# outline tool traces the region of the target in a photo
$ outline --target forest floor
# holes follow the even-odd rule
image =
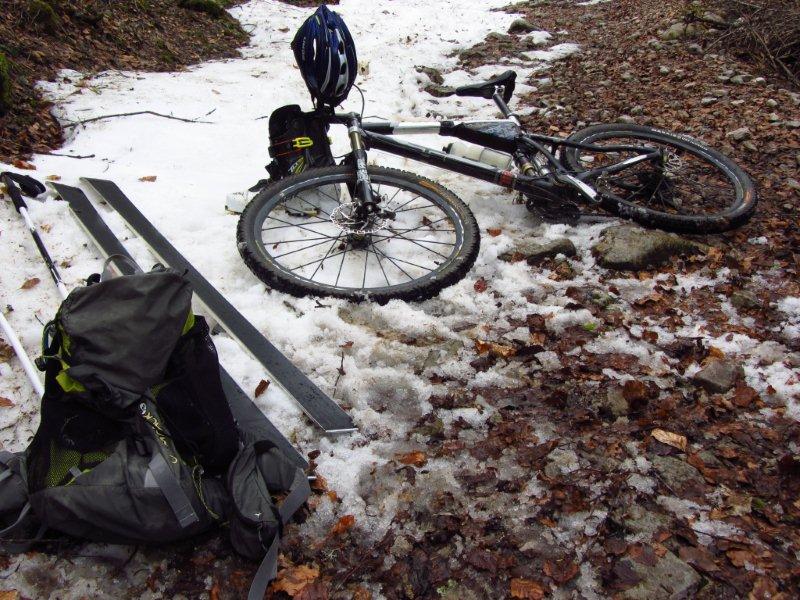
[[[217,16],[181,7],[178,0],[143,0],[135,2],[117,2],[62,0],[56,2],[40,0],[6,0],[0,13],[0,51],[10,63],[11,106],[6,115],[0,114],[0,160],[7,162],[27,160],[32,152],[43,153],[57,150],[64,141],[62,127],[51,113],[51,105],[36,88],[37,81],[53,81],[63,69],[87,71],[122,70],[171,71],[208,59],[236,56],[238,47],[247,42],[248,36],[237,21],[226,12]]]
[[[560,135],[597,122],[634,122],[687,133],[728,154],[748,171],[759,189],[758,213],[746,226],[728,234],[690,239],[665,262],[646,257],[634,268],[615,267],[608,261],[608,247],[631,240],[614,223],[553,225],[538,223],[510,194],[391,156],[379,160],[440,180],[468,203],[482,228],[482,254],[466,279],[427,302],[352,305],[342,301],[299,299],[264,289],[240,262],[234,243],[235,217],[222,211],[224,194],[257,180],[266,155],[265,131],[253,131],[255,119],[305,94],[286,39],[308,12],[267,0],[252,0],[232,12],[254,35],[240,57],[173,74],[107,73],[94,77],[77,74],[45,88],[61,121],[143,107],[194,117],[214,108],[215,125],[181,124],[155,119],[93,123],[72,132],[64,151],[97,157],[83,161],[37,155],[32,162],[38,173],[69,181],[94,173],[115,179],[162,230],[266,335],[352,414],[360,432],[344,438],[320,438],[274,386],[256,400],[278,427],[311,458],[318,477],[308,511],[286,531],[279,577],[269,593],[276,598],[685,598],[794,598],[800,591],[800,244],[796,213],[800,192],[800,96],[774,76],[716,46],[712,35],[669,38],[663,32],[681,20],[685,4],[677,0],[529,1],[516,3],[410,0],[406,2],[342,0],[339,7],[358,41],[368,113],[398,119],[494,117],[495,109],[483,100],[440,97],[441,86],[461,85],[513,67],[521,75],[514,107],[531,129]],[[202,541],[150,549],[68,543],[6,563],[5,587],[27,597],[134,597],[239,598],[245,594],[255,566],[235,556],[225,536],[210,535]],[[59,201],[34,208],[59,253],[69,256],[65,278],[77,284],[98,262]],[[8,364],[0,381],[0,395],[14,400],[0,421],[3,446],[19,450],[35,429],[37,408],[19,369]],[[32,277],[46,278],[10,208],[4,216],[11,271],[3,274],[3,289],[17,289]],[[15,293],[13,318],[31,347],[57,303],[45,283]],[[256,389],[261,370],[228,339],[217,337],[222,361],[246,389]],[[637,231],[636,236],[656,243],[661,233]],[[559,252],[541,252],[541,244],[553,244]],[[132,241],[137,258],[147,253]]]

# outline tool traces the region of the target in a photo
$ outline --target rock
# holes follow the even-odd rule
[[[622,393],[621,387],[613,387],[608,389],[607,394],[604,396],[599,393],[591,404],[601,415],[609,415],[615,418],[626,416],[630,413],[630,405]]]
[[[762,77],[755,77],[751,82],[752,84],[757,85],[765,85],[766,83],[766,79]]]
[[[739,365],[727,359],[713,359],[706,364],[703,368],[694,375],[693,380],[695,383],[710,393],[724,393],[733,388],[739,378],[743,377],[744,373],[743,368]]]
[[[632,116],[628,115],[621,115],[618,119],[619,122],[628,124],[632,124],[636,122],[636,121]]]
[[[760,149],[752,141],[748,140],[744,142],[743,141],[742,147],[751,152],[756,152]]]
[[[659,70],[660,74],[664,75],[668,75],[670,72],[670,71],[669,67],[665,66],[661,66]]]
[[[638,116],[638,115],[642,115],[645,111],[644,107],[641,105],[636,105],[630,110],[630,114]]]
[[[731,76],[730,81],[731,83],[740,85],[745,83],[745,77],[742,75],[736,75],[732,77]]]
[[[692,255],[703,254],[707,251],[705,246],[682,238],[677,235],[655,230],[647,230],[631,225],[621,225],[608,228],[603,233],[602,239],[593,248],[593,252],[597,255],[600,266],[610,269],[623,270],[644,270],[662,263],[672,257],[679,255]]]
[[[525,241],[511,250],[501,255],[499,259],[509,262],[519,259],[520,260],[524,259],[531,265],[538,264],[549,258],[552,258],[560,254],[569,257],[575,256],[576,249],[572,241],[566,238],[560,238],[543,242]]]
[[[513,21],[510,26],[508,30],[509,33],[528,33],[533,31],[537,28],[534,25],[525,19],[519,18]]]
[[[455,90],[451,87],[432,83],[422,88],[427,92],[433,96],[438,97],[443,97],[452,95]]]
[[[741,142],[751,138],[752,134],[748,127],[743,127],[732,131],[727,134],[727,137],[733,139],[734,141]]]
[[[786,182],[787,186],[788,187],[796,191],[800,191],[800,182],[797,180],[793,178],[788,178]]]
[[[767,106],[771,108],[775,108],[779,106],[779,102],[771,98],[766,101]]]
[[[626,530],[635,534],[643,534],[648,537],[651,536],[661,529],[668,529],[671,524],[671,518],[661,513],[651,512],[639,505],[635,504],[622,508],[625,512],[621,519]]]
[[[772,122],[776,122],[781,120],[781,118],[777,113],[773,112],[768,117],[769,121]]]
[[[440,86],[444,83],[444,79],[440,70],[432,67],[422,66],[417,66],[415,69],[417,72],[422,73],[428,76],[432,83]]]
[[[695,43],[688,45],[688,50],[694,54],[699,54],[697,55],[703,54],[704,51],[702,46],[699,44]]]
[[[652,567],[627,557],[620,560],[618,564],[624,564],[626,569],[632,570],[641,580],[637,585],[624,591],[620,596],[628,600],[675,600],[692,598],[702,582],[701,578],[694,569],[668,550]]]
[[[753,309],[761,307],[761,304],[756,295],[749,291],[742,290],[732,293],[730,300],[731,304],[736,308],[742,310]]]
[[[800,120],[792,120],[791,121],[787,121],[783,124],[788,128],[795,129],[800,128]]]
[[[696,468],[684,461],[674,457],[668,456],[654,456],[651,460],[653,467],[657,470],[664,482],[671,488],[677,491],[694,482],[702,482],[703,478],[701,474]]]
[[[717,102],[719,98],[711,97],[703,97],[701,101],[701,105],[704,106],[708,106]]]
[[[672,24],[668,29],[661,32],[660,36],[662,40],[668,41],[681,39],[694,36],[697,32],[697,26],[694,24],[689,24],[682,22]]]
[[[724,18],[717,14],[709,11],[708,11],[703,14],[703,21],[714,24],[719,26],[726,27],[729,25]]]

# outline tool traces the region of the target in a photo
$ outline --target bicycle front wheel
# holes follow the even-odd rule
[[[309,170],[269,185],[248,204],[240,219],[237,234],[239,251],[248,267],[270,287],[298,296],[332,296],[358,301],[368,299],[381,303],[394,299],[420,300],[432,297],[442,289],[462,279],[474,263],[478,252],[480,236],[475,218],[465,204],[447,189],[427,179],[398,170],[379,167],[369,167],[373,198],[379,209],[366,218],[358,211],[359,205],[351,194],[356,182],[354,170],[350,164]]]
[[[699,234],[719,233],[741,226],[753,215],[757,200],[754,186],[742,169],[726,156],[687,136],[670,133],[658,129],[630,124],[595,125],[579,131],[568,138],[572,142],[602,146],[642,146],[662,149],[663,159],[658,165],[655,161],[646,161],[612,175],[600,177],[593,183],[601,195],[601,206],[610,212],[644,225],[682,233]],[[580,148],[565,148],[564,159],[572,170],[581,171],[608,166],[636,156],[634,151],[602,151]]]

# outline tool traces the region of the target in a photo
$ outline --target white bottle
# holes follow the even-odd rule
[[[454,141],[443,149],[446,153],[484,163],[502,170],[509,170],[513,165],[513,157],[509,154],[484,147],[460,141]]]

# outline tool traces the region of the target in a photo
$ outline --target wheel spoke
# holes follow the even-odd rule
[[[295,227],[299,225],[292,223],[288,223],[290,224],[271,227],[261,228],[261,232],[269,230],[282,229],[288,227]],[[306,225],[313,224],[326,223],[330,223],[330,219],[321,219],[323,220],[310,221],[305,223]],[[266,218],[276,219],[275,217],[271,216],[267,216]]]
[[[328,243],[326,242],[332,238],[325,238],[325,241],[315,243],[305,247],[297,249],[278,255],[273,256],[274,259],[280,258],[285,256],[299,252],[315,247],[317,247],[323,244]]]
[[[328,259],[333,258],[342,254],[347,250],[343,250],[333,254],[329,254],[320,259],[317,259],[290,269],[290,271],[295,271],[297,270],[313,264],[320,263]]]
[[[348,245],[346,244],[343,252],[342,253],[342,257],[334,286],[334,287],[338,286],[339,281],[346,256],[348,249]]]
[[[387,284],[387,286],[391,286],[388,276],[387,276],[382,263],[379,255],[372,245],[370,245],[370,247],[376,258],[379,266],[383,274]]]
[[[296,195],[286,199],[288,201],[292,199],[292,198],[296,198],[307,204],[316,210],[322,213],[328,217],[331,217],[330,213],[327,212],[319,206],[317,206],[311,202],[307,200],[300,195]],[[324,192],[323,193],[322,188],[315,188],[319,191],[325,195],[329,198],[333,199]],[[286,207],[286,201],[282,204]]]
[[[329,256],[331,251],[335,248],[337,243],[340,239],[342,233],[340,233],[330,246],[322,260],[317,266],[309,279],[313,281],[313,279],[316,274],[323,265],[325,259]]]
[[[328,235],[323,232],[320,232],[305,226],[297,224],[293,224],[278,218],[271,215],[267,217],[286,224],[305,230],[320,236]],[[330,221],[324,221],[322,222],[330,223]]]
[[[397,268],[404,274],[408,277],[411,282],[415,279],[410,275],[391,258],[389,257],[377,248],[373,246],[376,252],[380,253],[380,254],[386,258]]]

